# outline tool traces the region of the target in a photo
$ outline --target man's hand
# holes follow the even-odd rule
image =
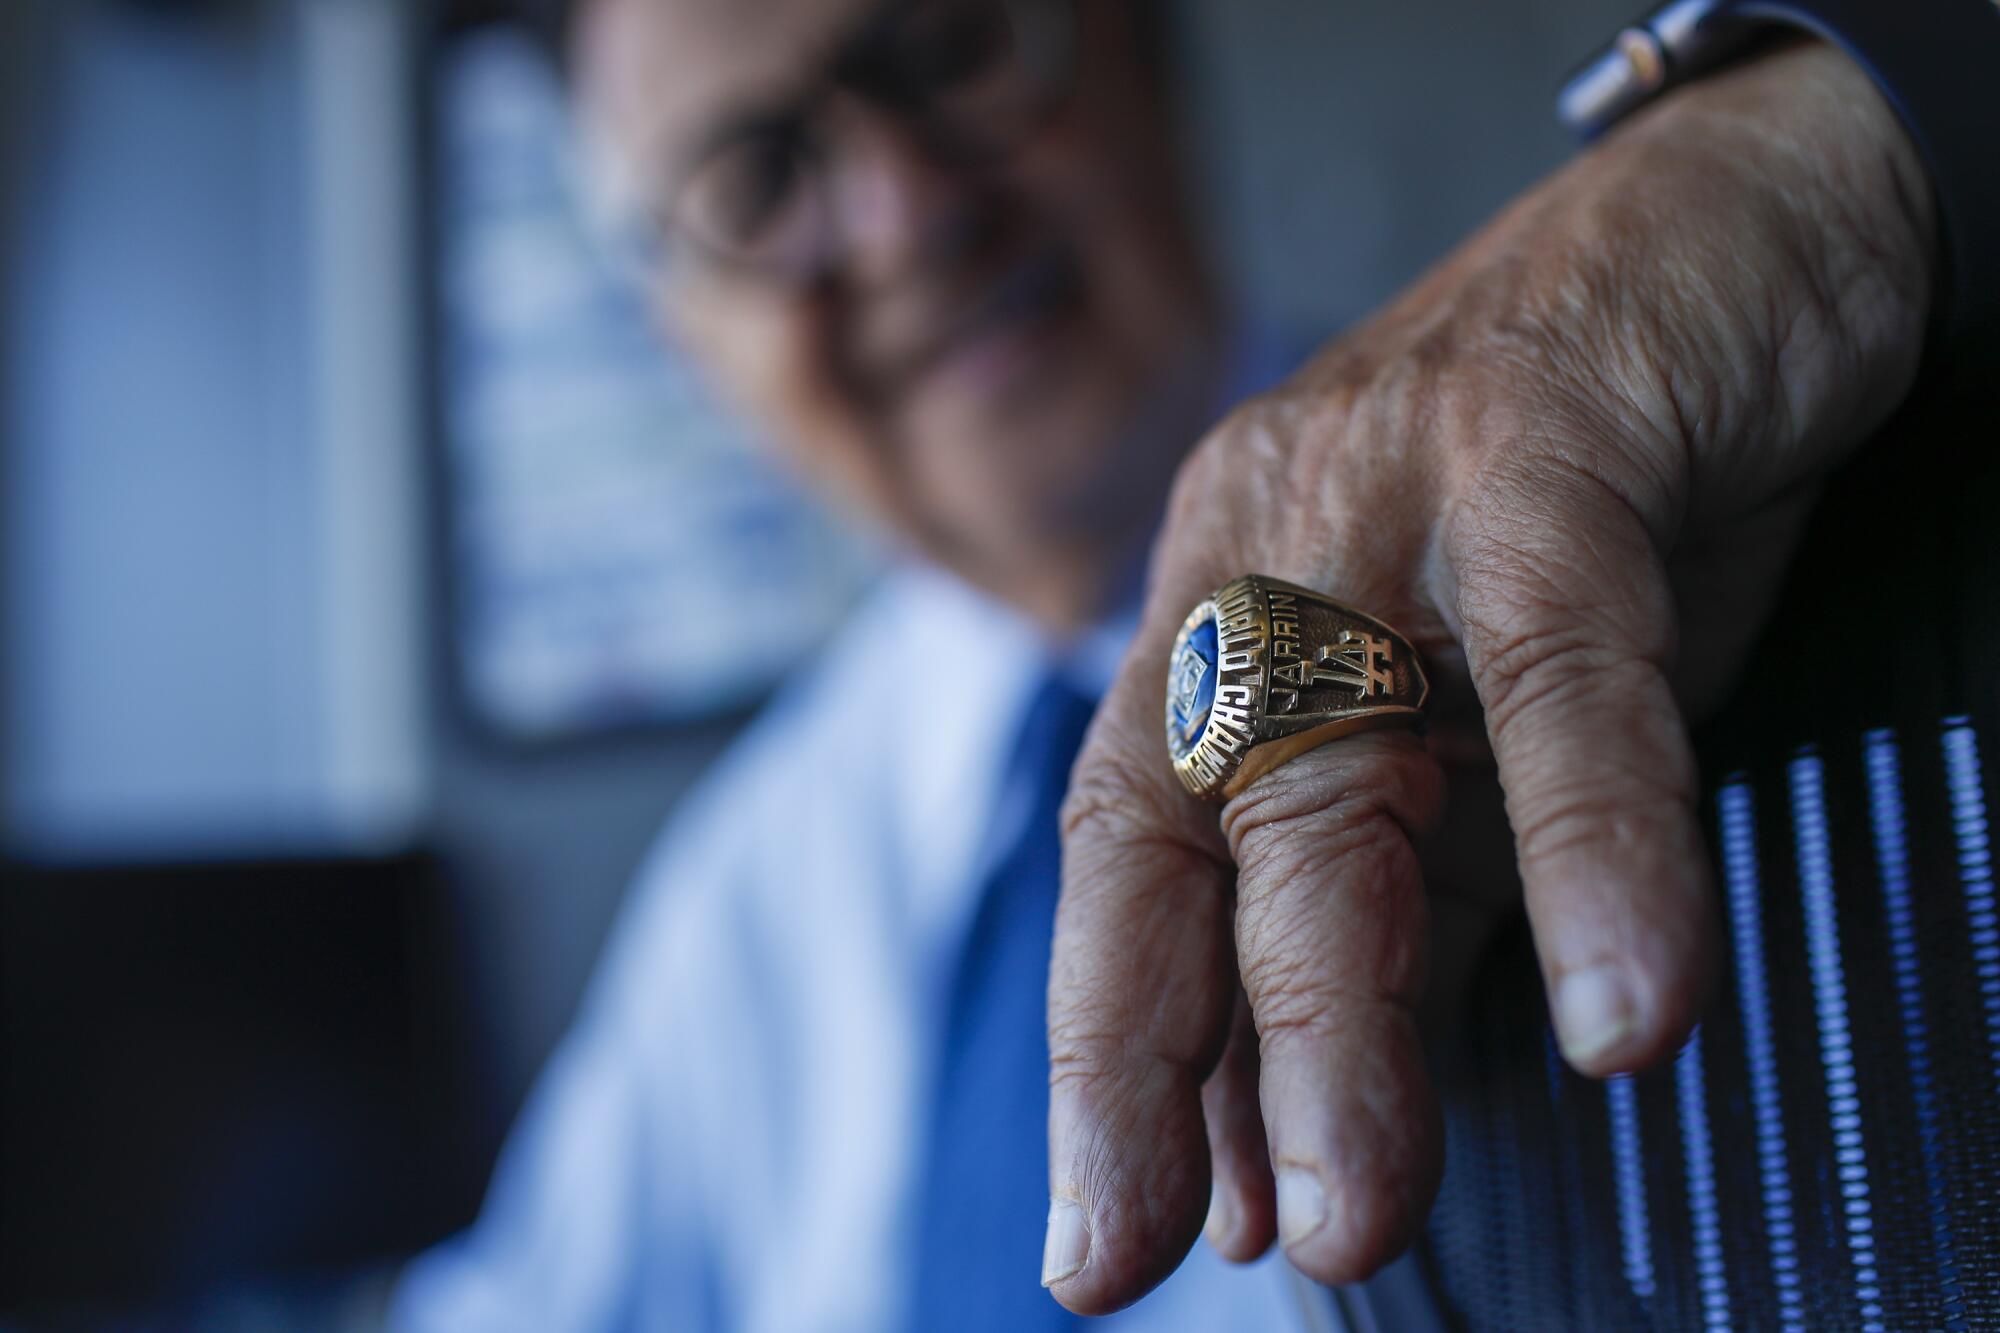
[[[1711,891],[1685,720],[1719,700],[1764,616],[1819,479],[1890,412],[1912,381],[1926,314],[1934,224],[1920,161],[1862,73],[1829,48],[1803,45],[1683,91],[1526,196],[1381,315],[1327,350],[1289,385],[1233,414],[1186,464],[1157,554],[1141,632],[1079,760],[1065,816],[1065,880],[1050,993],[1052,1214],[1045,1279],[1070,1309],[1101,1313],[1135,1300],[1175,1267],[1203,1228],[1228,1257],[1254,1258],[1278,1235],[1301,1270],[1328,1283],[1362,1279],[1412,1242],[1441,1173],[1440,1134],[1416,1017],[1430,961],[1430,927],[1455,887],[1492,897],[1520,877],[1564,1054],[1592,1076],[1637,1069],[1674,1051],[1697,1017],[1713,942]],[[1214,587],[1249,571],[1307,584],[1388,621],[1416,642],[1435,685],[1431,739],[1384,732],[1339,741],[1278,767],[1216,813],[1182,793],[1168,766],[1161,721],[1168,649],[1183,615]],[[1514,842],[1478,866],[1478,842],[1426,846],[1446,799],[1477,809],[1496,775]],[[1426,890],[1419,852],[1456,870]]]

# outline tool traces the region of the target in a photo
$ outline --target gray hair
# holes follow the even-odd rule
[[[1178,66],[1180,28],[1176,0],[1121,0],[1131,12],[1142,55],[1151,69],[1165,82],[1170,81]],[[567,71],[576,17],[588,0],[513,0],[512,8],[524,26],[531,31],[560,70]],[[1073,0],[1077,3],[1094,3],[1098,0]]]

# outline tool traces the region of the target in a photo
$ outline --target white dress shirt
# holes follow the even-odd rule
[[[920,1230],[917,1183],[953,968],[986,880],[985,856],[1011,842],[1028,798],[1005,788],[1005,763],[1030,696],[1052,659],[1028,624],[942,574],[912,570],[890,576],[820,661],[809,663],[681,809],[636,882],[577,1021],[515,1125],[477,1225],[412,1264],[399,1285],[390,1325],[407,1333],[598,1330],[884,1331],[902,1327]],[[1111,1331],[1320,1328],[1300,1279],[1277,1256],[1238,1269],[1200,1244],[1176,1274],[1137,1306],[1094,1325]],[[1107,681],[1123,636],[1109,631],[1064,663],[1096,691]]]

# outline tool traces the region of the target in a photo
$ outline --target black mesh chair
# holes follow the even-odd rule
[[[1699,735],[1727,951],[1707,1017],[1693,1042],[1667,1067],[1607,1085],[1575,1076],[1556,1053],[1525,926],[1504,938],[1487,959],[1453,1048],[1436,1053],[1449,1156],[1442,1194],[1420,1252],[1378,1281],[1328,1298],[1354,1330],[1970,1329],[2000,1327],[2000,934],[1992,841],[2000,811],[2000,450],[1992,435],[1993,375],[1940,372],[1823,499],[1780,606],[1729,709]]]

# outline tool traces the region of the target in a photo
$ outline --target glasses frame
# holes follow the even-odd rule
[[[908,124],[937,161],[962,169],[983,169],[1007,158],[1048,124],[1076,92],[1080,19],[1077,0],[982,0],[1006,11],[1039,90],[1019,121],[983,134],[975,127],[953,124],[895,63],[891,39],[926,4],[974,2],[970,0],[887,0],[864,18],[817,78],[789,102],[730,129],[693,152],[670,179],[662,204],[649,216],[656,248],[663,256],[691,255],[708,268],[788,286],[809,286],[837,266],[846,243],[830,200],[828,136],[813,131],[836,92],[851,91]],[[783,257],[756,257],[705,238],[685,223],[687,195],[698,175],[720,155],[778,127],[794,131],[810,212],[807,224],[814,240]]]

